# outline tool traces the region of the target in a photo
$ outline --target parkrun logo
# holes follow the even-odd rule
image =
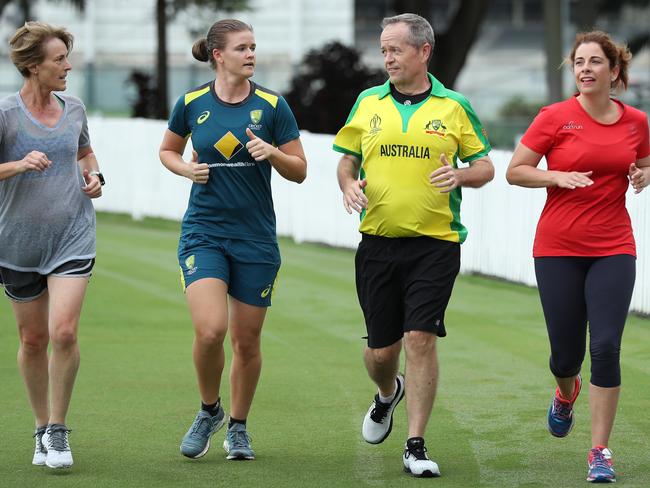
[[[580,124],[573,121],[570,121],[564,125],[563,126],[562,128],[565,130],[579,130],[583,129],[583,125]]]
[[[210,111],[205,110],[207,111],[202,112],[198,118],[197,119],[197,123],[200,124],[201,124],[207,120],[210,115]]]
[[[381,118],[378,114],[374,114],[370,121],[370,128],[369,135],[374,135],[381,131],[382,130],[381,126],[381,122],[382,122]]]
[[[410,158],[429,159],[430,155],[429,148],[424,146],[413,146],[394,144],[385,144],[380,146],[380,155],[384,157],[395,157]]]

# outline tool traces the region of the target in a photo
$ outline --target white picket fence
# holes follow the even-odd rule
[[[146,216],[181,219],[187,205],[190,182],[167,171],[158,160],[158,149],[166,126],[166,122],[137,119],[117,119],[91,118],[89,122],[92,144],[108,182],[103,197],[95,201],[96,210],[129,214],[138,219]],[[530,190],[508,185],[504,176],[511,152],[495,150],[490,153],[496,169],[495,180],[480,190],[464,189],[461,214],[463,222],[469,230],[468,240],[462,246],[462,273],[479,273],[534,286],[535,280],[531,253],[535,227],[545,199],[545,189]],[[342,205],[342,198],[336,179],[336,166],[340,155],[331,150],[333,136],[302,132],[301,137],[308,161],[308,175],[306,181],[300,185],[286,181],[274,173],[272,182],[278,234],[291,237],[298,242],[316,242],[339,247],[355,248],[359,240],[358,215],[348,215]],[[636,312],[650,315],[650,190],[637,195],[628,192],[628,208],[632,219],[638,251],[637,278],[631,309]]]

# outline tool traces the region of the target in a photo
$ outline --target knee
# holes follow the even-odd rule
[[[260,335],[251,333],[249,334],[232,334],[232,344],[233,354],[244,361],[247,361],[256,358],[260,353]]]
[[[437,336],[429,332],[421,331],[410,331],[405,334],[405,348],[407,354],[416,355],[422,355],[434,353]]]
[[[396,349],[391,346],[383,348],[367,348],[367,354],[375,365],[379,367],[389,366],[394,364],[399,354],[400,349]]]
[[[69,349],[73,347],[77,344],[77,329],[76,324],[70,323],[63,323],[55,326],[53,332],[50,337],[53,347],[59,349]]]
[[[226,331],[221,329],[210,327],[202,327],[204,328],[199,328],[195,331],[195,335],[197,343],[202,347],[207,348],[220,347],[223,343],[226,335]]]
[[[22,353],[29,356],[35,355],[40,355],[47,352],[47,350],[49,339],[47,332],[39,333],[41,332],[28,332],[21,329],[20,338],[20,344]]]
[[[592,342],[590,346],[590,353],[592,362],[596,361],[597,362],[601,361],[607,363],[618,362],[620,355],[620,344],[616,341],[600,341],[598,342]]]

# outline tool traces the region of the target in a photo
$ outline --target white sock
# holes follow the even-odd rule
[[[380,402],[385,403],[391,403],[394,399],[397,392],[397,383],[395,383],[395,389],[393,393],[389,396],[387,397],[383,397],[379,391],[378,393]]]

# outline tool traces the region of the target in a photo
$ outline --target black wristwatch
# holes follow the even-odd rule
[[[101,187],[102,186],[104,186],[106,182],[105,183],[105,179],[102,173],[98,171],[93,171],[88,174],[91,176],[97,176],[99,179]]]

